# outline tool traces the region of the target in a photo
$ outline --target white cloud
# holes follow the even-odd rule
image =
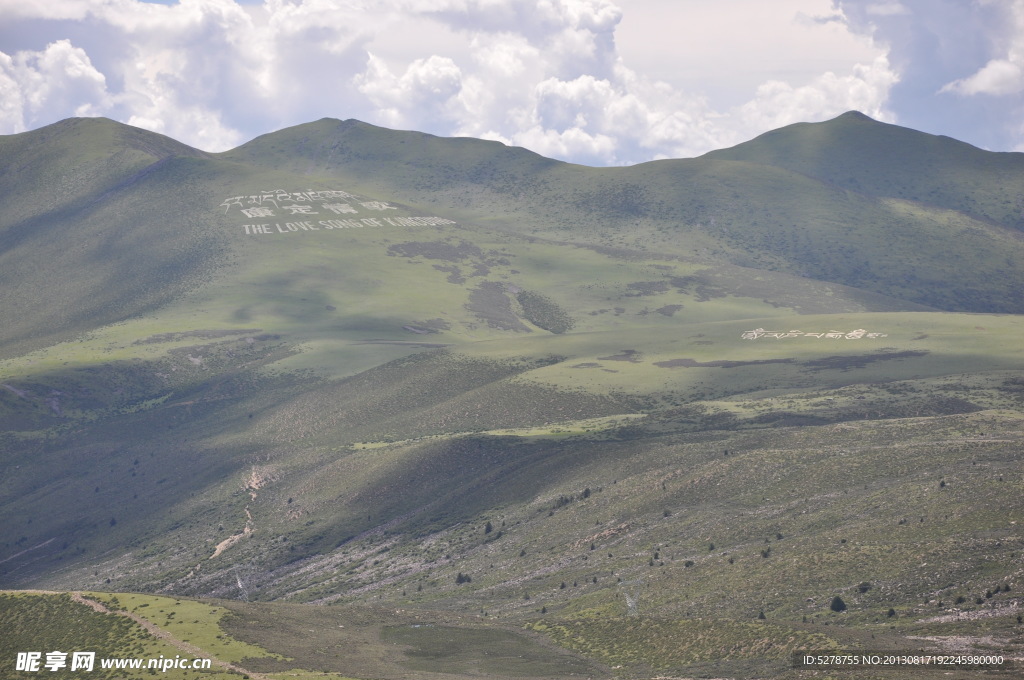
[[[104,115],[160,132],[207,150],[222,150],[273,129],[330,116],[449,135],[472,135],[523,145],[545,155],[594,164],[634,163],[661,157],[696,155],[792,122],[826,119],[853,108],[887,120],[895,119],[886,99],[898,77],[881,47],[853,33],[827,0],[736,0],[725,13],[716,2],[663,3],[656,0],[342,0],[267,0],[263,5],[242,7],[231,0],[183,0],[167,7],[130,0],[81,0],[38,7],[22,2],[10,21],[39,33],[39,48],[10,51],[0,63],[0,132],[12,132],[74,115]],[[58,39],[68,21],[88,22],[105,40]],[[632,15],[647,17],[640,33],[622,28]],[[802,16],[833,15],[830,22],[799,21]],[[892,15],[899,2],[874,2]],[[0,0],[0,10],[16,7],[13,0]]]
[[[457,99],[463,88],[461,70],[451,59],[435,56],[414,60],[401,76],[395,76],[384,62],[370,53],[366,71],[354,77],[354,81],[358,89],[377,107],[376,115],[388,125],[396,127],[413,126],[424,123],[443,124],[457,115],[458,104]]]
[[[1000,95],[1016,94],[1024,90],[1024,59],[1019,58],[1015,60],[1005,59],[993,59],[970,77],[954,81],[944,86],[939,92],[951,92],[968,96],[977,94]]]
[[[810,84],[794,87],[782,81],[770,81],[759,87],[755,98],[738,109],[738,116],[748,131],[773,129],[796,121],[807,120],[819,120],[833,116],[838,112],[857,110],[878,120],[893,121],[896,116],[885,107],[890,88],[900,79],[892,69],[886,57],[880,56],[870,65],[855,64],[852,74],[841,76],[829,72],[817,77]]]
[[[870,3],[866,7],[867,14],[877,16],[890,16],[910,14],[910,10],[900,2],[896,1],[891,1],[887,2]]]
[[[58,111],[61,117],[99,115],[110,107],[110,98],[106,90],[106,78],[93,65],[84,50],[75,47],[67,40],[58,40],[49,44],[42,51],[19,51],[12,56],[0,52],[0,87],[4,93],[0,119],[15,132],[39,125],[41,121],[50,122],[47,117],[50,112]]]
[[[990,5],[1003,5],[1009,19],[998,33],[993,33],[993,49],[1001,51],[1001,56],[990,59],[987,63],[970,76],[952,81],[943,86],[939,92],[950,92],[967,96],[982,94],[997,96],[1018,94],[1024,92],[1024,0],[1014,0],[1004,3],[989,2]]]
[[[833,0],[851,30],[867,37],[886,51],[887,58],[901,79],[890,90],[887,107],[899,114],[900,123],[927,132],[949,135],[983,148],[1007,151],[1024,143],[1024,137],[1019,122],[1024,111],[1024,0],[900,0],[901,12],[877,12],[878,0]]]

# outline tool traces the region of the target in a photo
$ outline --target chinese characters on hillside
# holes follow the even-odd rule
[[[451,220],[435,216],[425,217],[403,217],[387,213],[399,209],[383,201],[362,200],[356,195],[340,190],[318,190],[296,191],[270,190],[247,195],[229,197],[220,204],[226,216],[235,210],[248,219],[267,219],[267,222],[249,223],[241,225],[246,235],[298,233],[304,231],[328,231],[355,228],[398,226],[402,227],[433,226],[456,224]],[[291,221],[269,221],[271,218],[284,218]]]
[[[754,340],[761,338],[772,338],[777,339],[799,337],[811,337],[821,339],[846,339],[879,338],[888,337],[886,333],[868,332],[862,328],[847,332],[832,330],[825,332],[817,332],[807,333],[797,330],[785,331],[767,331],[762,328],[753,330],[742,333],[741,339]]]

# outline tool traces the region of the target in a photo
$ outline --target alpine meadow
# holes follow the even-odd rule
[[[0,139],[0,655],[0,678],[37,677],[14,668],[18,653],[87,650],[109,657],[195,656],[214,659],[211,670],[177,670],[177,678],[513,679],[552,678],[904,678],[906,666],[815,667],[798,659],[842,652],[1005,659],[975,668],[929,664],[910,670],[914,678],[1006,678],[1024,667],[1024,153],[994,153],[849,112],[827,122],[795,124],[701,157],[606,169],[572,165],[496,142],[385,129],[354,120],[325,119],[264,135],[226,153],[205,153],[160,135],[101,118],[77,118]],[[90,678],[149,678],[151,672],[97,668]]]

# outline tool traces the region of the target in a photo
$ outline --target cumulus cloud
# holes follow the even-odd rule
[[[999,31],[993,33],[993,50],[1001,53],[968,77],[955,80],[944,85],[940,92],[949,92],[968,96],[982,94],[998,96],[1024,93],[1024,0],[1014,0],[1003,4],[1002,8],[1006,15],[1006,20]],[[991,5],[1000,5],[993,1]]]
[[[462,89],[462,72],[452,59],[435,55],[412,62],[399,77],[393,74],[385,63],[371,53],[365,71],[353,78],[357,87],[377,108],[377,118],[387,125],[399,127],[425,123],[429,127],[446,123],[451,118],[457,118],[459,106],[456,100]]]
[[[850,74],[840,76],[829,71],[805,85],[796,87],[781,81],[768,81],[759,87],[755,98],[739,109],[740,117],[748,129],[772,129],[799,120],[819,120],[841,111],[858,110],[878,120],[893,121],[896,116],[885,107],[889,92],[899,78],[885,56],[879,56],[871,65],[856,64]]]
[[[641,162],[655,158],[689,156],[736,143],[774,127],[805,120],[822,120],[854,108],[884,120],[896,120],[888,98],[901,70],[883,48],[863,50],[872,57],[811,71],[760,76],[735,102],[721,104],[699,87],[648,75],[625,62],[615,39],[626,11],[635,11],[648,0],[633,0],[622,6],[608,0],[269,0],[260,5],[239,5],[233,0],[185,0],[166,6],[131,0],[60,0],[40,6],[20,0],[0,0],[0,11],[12,27],[24,26],[39,43],[31,49],[0,51],[0,132],[15,132],[75,115],[102,115],[167,134],[205,150],[224,150],[264,132],[322,117],[357,118],[381,125],[418,129],[442,135],[472,135],[522,145],[546,155],[597,165]],[[849,3],[826,0],[785,0],[785,29],[820,41],[867,22],[900,20],[913,0],[860,3],[858,12],[844,14]],[[737,40],[725,63],[760,59],[743,55],[742,40],[770,50],[772,36],[762,32],[732,36],[724,31],[715,40]],[[979,74],[973,87],[1011,87],[1008,73]],[[815,8],[832,15],[828,25],[796,21],[798,12]],[[691,54],[672,54],[686,69],[701,71],[701,47]],[[61,36],[69,25],[86,26],[103,40]],[[675,48],[672,32],[654,36]],[[743,0],[752,12],[761,1]],[[717,59],[717,72],[729,72]]]
[[[12,56],[0,52],[0,90],[3,104],[0,108],[0,122],[14,132],[34,127],[47,118],[49,112],[55,110],[70,116],[97,116],[109,107],[110,98],[107,92],[105,76],[94,68],[87,54],[66,40],[59,40],[49,44],[41,51],[19,51]]]
[[[903,15],[910,14],[910,10],[900,2],[896,1],[878,2],[868,4],[865,8],[867,15],[884,16]]]
[[[942,88],[941,92],[952,92],[963,95],[987,94],[992,95],[1004,95],[1020,93],[1024,88],[1024,56],[1011,55],[1012,59],[993,59],[971,76],[967,78],[957,80],[947,84]]]
[[[951,135],[985,148],[1006,150],[1024,145],[1024,135],[1018,122],[1024,114],[1024,0],[904,0],[881,3],[876,0],[833,0],[851,30],[869,37],[886,51],[886,56],[899,78],[890,91],[889,107],[899,113],[901,123],[930,132]]]

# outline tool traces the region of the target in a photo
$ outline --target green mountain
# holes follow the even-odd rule
[[[871,196],[913,201],[962,213],[979,220],[1019,230],[1024,228],[1024,194],[1020,191],[1024,176],[1024,157],[1019,153],[990,153],[948,137],[931,135],[877,122],[858,112],[849,112],[834,120],[824,123],[801,123],[767,133],[735,147],[708,153],[703,158],[752,162],[791,170],[842,188]]]
[[[198,636],[239,639],[279,656],[241,666],[256,673],[318,672],[389,678],[413,672],[464,676],[499,672],[451,640],[473,635],[497,658],[531,658],[516,677],[687,675],[805,677],[788,658],[798,649],[929,650],[955,635],[964,650],[1020,652],[1024,477],[1020,468],[1024,262],[1020,195],[1024,155],[993,153],[849,113],[824,123],[794,125],[704,157],[601,169],[563,163],[494,142],[446,138],[327,119],[262,136],[232,151],[212,155],[110,120],[78,118],[0,141],[0,588],[149,593],[168,612],[194,612],[193,598],[224,598]],[[67,639],[61,622],[83,603],[39,594],[53,615],[33,629],[48,644]],[[26,594],[0,599],[0,627],[24,620]],[[333,617],[348,631],[310,640],[300,621]],[[371,645],[351,668],[319,651],[329,645]],[[300,627],[266,637],[275,620]],[[444,631],[409,632],[433,621]]]

